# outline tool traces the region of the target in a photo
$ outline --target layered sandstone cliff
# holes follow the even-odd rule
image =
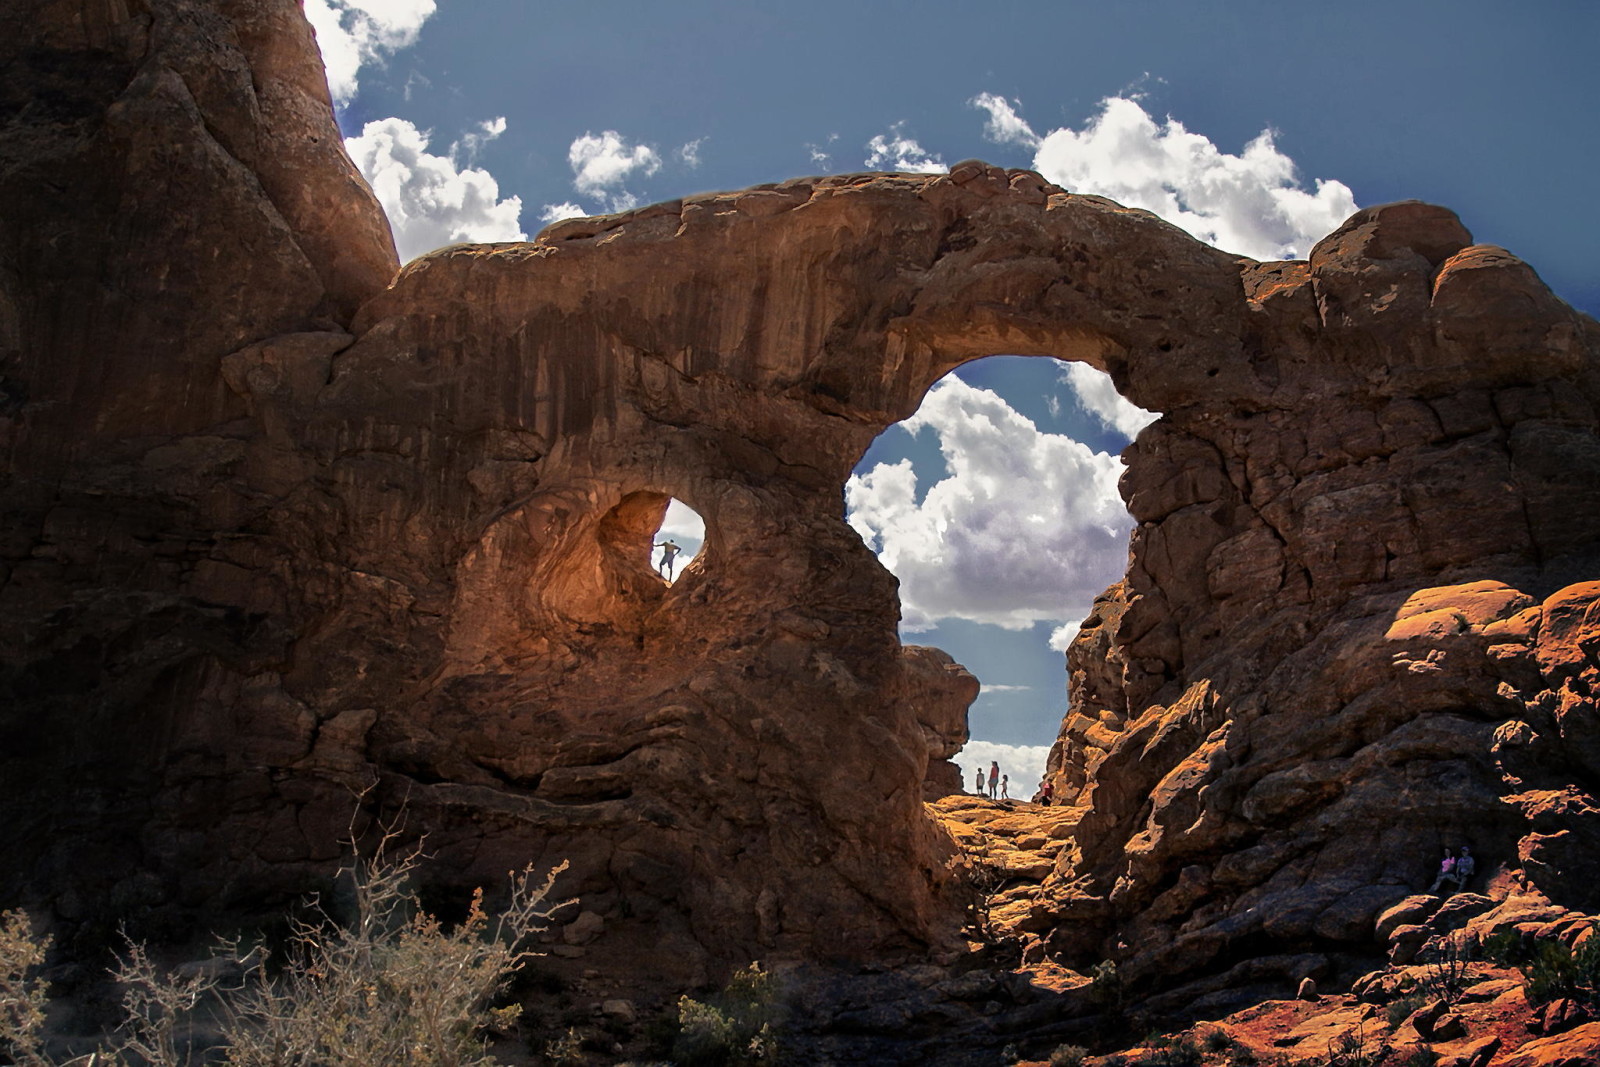
[[[924,782],[948,781],[974,681],[939,653],[900,646],[895,582],[842,520],[842,483],[877,432],[912,413],[932,382],[967,360],[999,352],[1086,361],[1161,419],[1128,450],[1124,492],[1137,523],[1126,580],[1109,592],[1071,653],[1074,703],[1051,767],[1082,810],[1031,948],[1074,964],[1112,954],[1155,982],[1200,974],[1238,957],[1370,941],[1373,919],[1460,837],[1567,903],[1592,907],[1593,606],[1600,495],[1600,328],[1553,297],[1525,264],[1472,240],[1450,212],[1412,202],[1361,212],[1302,263],[1258,264],[1217,252],[1148,214],[974,161],[943,175],[809,178],[554,225],[530,243],[441,249],[399,272],[376,206],[340,151],[308,32],[293,0],[29,5],[7,16],[0,157],[0,438],[5,448],[0,555],[1,814],[12,835],[0,897],[47,902],[59,921],[172,920],[304,889],[335,861],[352,809],[407,812],[454,883],[493,883],[511,866],[572,860],[566,884],[605,931],[584,951],[624,967],[641,950],[688,982],[759,955],[862,958],[956,944],[949,837],[924,815]],[[706,517],[707,549],[670,587],[651,571],[647,544],[670,497]]]

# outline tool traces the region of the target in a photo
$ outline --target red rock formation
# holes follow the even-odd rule
[[[1441,848],[1474,844],[1481,864],[1513,869],[1567,904],[1595,908],[1594,792],[1599,765],[1578,722],[1594,712],[1594,668],[1573,645],[1592,638],[1597,585],[1566,583],[1593,574],[1600,461],[1595,432],[1595,323],[1562,307],[1527,267],[1501,250],[1476,245],[1445,210],[1404,203],[1362,212],[1317,246],[1308,264],[1247,264],[1242,275],[1254,317],[1235,364],[1214,368],[1235,395],[1157,404],[1167,415],[1129,450],[1123,488],[1138,524],[1128,579],[1096,613],[1116,626],[1086,629],[1070,654],[1074,696],[1051,769],[1069,790],[1083,782],[1078,848],[1058,869],[1059,917],[1092,917],[1049,935],[1068,959],[1123,955],[1129,973],[1171,978],[1227,964],[1232,945],[1253,944],[1255,953],[1351,949],[1369,940],[1379,910],[1429,882]]]
[[[0,628],[5,820],[16,829],[4,897],[51,894],[59,918],[164,916],[301,888],[336,857],[356,789],[423,828],[450,881],[495,882],[509,866],[571,858],[590,960],[625,968],[643,951],[683,981],[756,956],[857,957],[948,942],[947,840],[923,814],[923,787],[961,740],[973,679],[934,653],[899,645],[894,581],[842,520],[841,485],[876,433],[912,412],[931,383],[962,362],[998,351],[1088,361],[1161,419],[1129,450],[1124,492],[1138,524],[1128,573],[1073,650],[1074,708],[1052,768],[1083,809],[1037,946],[1073,963],[1121,953],[1131,974],[1173,979],[1224,966],[1241,946],[1267,953],[1371,941],[1374,917],[1428,873],[1439,845],[1469,834],[1489,863],[1511,862],[1562,903],[1586,903],[1593,758],[1592,587],[1600,502],[1595,410],[1600,327],[1562,305],[1512,256],[1476,245],[1446,210],[1409,203],[1361,212],[1302,263],[1254,264],[1204,246],[1153,216],[973,161],[942,175],[809,178],[554,225],[529,244],[448,248],[412,263],[384,289],[393,259],[372,200],[340,154],[303,21],[291,2],[35,5],[7,18],[0,324],[6,451]],[[706,550],[670,587],[649,568],[648,539],[671,496],[705,516]]]

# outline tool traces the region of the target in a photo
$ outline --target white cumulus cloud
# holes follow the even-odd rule
[[[1120,395],[1108,375],[1084,363],[1070,362],[1062,366],[1061,377],[1071,388],[1080,407],[1095,417],[1105,426],[1119,432],[1131,440],[1146,426],[1155,421],[1159,415],[1138,407]]]
[[[464,134],[451,146],[450,157],[458,161],[464,159],[468,166],[476,165],[478,154],[485,145],[501,136],[507,128],[507,119],[501,116],[496,118],[479,122],[474,129]]]
[[[690,169],[697,169],[701,163],[700,150],[707,138],[701,137],[688,142],[678,148],[675,154],[684,165]]]
[[[359,136],[345,139],[345,148],[375,192],[391,224],[402,263],[431,250],[454,243],[526,240],[519,222],[522,201],[514,195],[501,200],[497,182],[487,171],[471,167],[459,168],[453,159],[429,153],[429,134],[406,120],[392,117],[367,123]]]
[[[415,43],[423,24],[436,10],[435,0],[304,0],[304,13],[314,29],[327,73],[330,91],[335,103],[342,107],[356,95],[361,69]]]
[[[964,789],[974,793],[977,773],[982,772],[986,786],[991,763],[998,763],[1001,774],[1009,778],[1008,789],[1009,799],[1030,801],[1044,776],[1050,745],[1028,746],[971,740],[951,760],[962,770]]]
[[[569,201],[544,205],[539,214],[541,222],[548,224],[565,219],[587,217],[589,212],[580,205]]]
[[[1019,116],[1012,103],[1005,98],[993,93],[981,93],[970,101],[971,105],[987,112],[989,117],[985,124],[984,135],[986,139],[999,144],[1016,144],[1029,148],[1037,148],[1042,141],[1029,125]]]
[[[642,144],[630,146],[617,131],[607,130],[598,135],[587,133],[575,139],[569,147],[569,162],[574,174],[573,187],[582,195],[596,199],[612,211],[625,211],[637,205],[639,198],[626,190],[625,185],[634,176],[649,177],[661,168],[661,157],[653,148]]]
[[[899,579],[904,629],[915,633],[950,617],[1020,630],[1041,622],[1072,627],[1089,613],[1094,596],[1123,573],[1132,521],[1117,491],[1120,461],[1063,435],[1044,433],[992,391],[972,388],[952,374],[930,390],[916,413],[900,425],[914,434],[928,428],[937,435],[947,472],[918,502],[916,474],[909,460],[879,465],[845,485],[848,521]]]
[[[1189,131],[1176,119],[1155,120],[1137,100],[1121,96],[1102,99],[1099,112],[1078,130],[1063,126],[1039,138],[1005,98],[984,92],[971,102],[989,114],[984,133],[992,140],[1035,149],[1033,167],[1051,181],[1071,191],[1103,195],[1128,206],[1146,209],[1223,250],[1263,260],[1303,257],[1318,239],[1330,232],[1358,208],[1349,188],[1337,180],[1315,179],[1308,189],[1299,177],[1294,162],[1276,147],[1273,130],[1264,130],[1236,155],[1224,152],[1203,135]]]
[[[867,143],[868,155],[863,163],[868,170],[890,170],[912,173],[942,173],[949,169],[938,155],[931,154],[922,148],[917,141],[904,135],[903,128],[904,123],[895,123],[888,133],[875,136]]]
[[[660,534],[699,542],[705,539],[705,527],[703,519],[696,511],[676,498],[672,497],[659,530]]]

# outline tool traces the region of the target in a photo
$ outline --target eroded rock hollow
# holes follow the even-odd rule
[[[13,5],[1,19],[0,212],[1,658],[6,900],[45,901],[61,923],[173,922],[302,890],[336,861],[353,808],[406,812],[453,883],[495,883],[510,866],[571,860],[564,887],[601,920],[617,960],[644,948],[692,981],[760,955],[859,958],[954,945],[949,840],[923,810],[927,784],[948,786],[976,681],[940,652],[900,645],[895,582],[843,521],[841,486],[865,448],[953,367],[994,352],[1087,361],[1160,419],[1128,449],[1124,493],[1137,524],[1127,578],[1107,593],[1069,655],[1072,708],[1050,767],[1083,814],[1031,927],[1035,948],[1073,964],[1120,953],[1132,974],[1186,977],[1233,960],[1371,940],[1374,915],[1428,876],[1440,846],[1468,836],[1488,861],[1572,905],[1593,907],[1596,538],[1600,531],[1600,327],[1557,300],[1523,262],[1473,239],[1449,211],[1413,202],[1362,211],[1301,262],[1259,264],[1213,250],[1148,214],[974,161],[943,175],[814,177],[554,225],[529,243],[442,249],[400,270],[378,206],[341,151],[312,37],[293,0]],[[649,539],[673,496],[705,516],[706,551],[670,586],[650,568]]]

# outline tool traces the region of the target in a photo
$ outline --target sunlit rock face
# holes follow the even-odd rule
[[[1247,945],[1258,977],[1276,952],[1288,980],[1307,967],[1303,953],[1356,952],[1369,944],[1381,909],[1431,884],[1444,849],[1473,848],[1481,886],[1494,877],[1502,892],[1519,880],[1571,907],[1600,907],[1595,792],[1600,776],[1591,723],[1600,676],[1591,653],[1599,623],[1596,540],[1600,527],[1600,443],[1595,436],[1597,325],[1556,300],[1528,267],[1501,249],[1476,245],[1449,211],[1410,202],[1362,211],[1318,245],[1307,263],[1240,264],[1248,324],[1233,357],[1204,371],[1229,394],[1171,397],[1156,405],[1166,414],[1129,449],[1122,490],[1137,523],[1126,581],[1107,591],[1068,655],[1073,703],[1050,761],[1059,789],[1083,809],[1074,845],[1049,885],[1056,922],[1040,946],[1077,961],[1119,957],[1128,976],[1158,982],[1228,969]]]
[[[304,889],[329,870],[357,807],[426,831],[438,881],[492,885],[511,867],[570,860],[562,887],[605,923],[586,958],[698,980],[755,957],[860,958],[952,944],[947,840],[924,815],[924,790],[948,786],[976,682],[945,656],[899,645],[895,582],[842,519],[842,483],[877,432],[912,414],[930,384],[964,361],[999,352],[1088,361],[1161,419],[1130,449],[1124,491],[1138,524],[1126,580],[1107,594],[1071,658],[1075,701],[1052,767],[1086,813],[1056,878],[1061,925],[1040,943],[1074,961],[1138,945],[1129,974],[1204,970],[1237,946],[1357,938],[1457,834],[1575,899],[1592,771],[1589,587],[1556,591],[1593,572],[1600,466],[1594,414],[1598,332],[1501,250],[1476,246],[1449,212],[1413,203],[1362,212],[1303,263],[1257,264],[1212,250],[1148,214],[975,162],[941,176],[816,177],[553,225],[531,243],[446,248],[399,272],[373,200],[342,155],[297,3],[37,5],[8,19],[0,212],[0,438],[6,450],[0,627],[7,899],[41,901],[85,930],[121,917],[151,925]],[[672,497],[705,517],[706,548],[669,586],[653,570],[649,544]],[[1459,627],[1429,605],[1463,602]]]

